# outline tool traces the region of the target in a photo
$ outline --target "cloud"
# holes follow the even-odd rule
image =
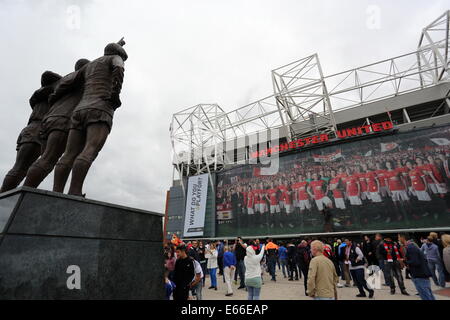
[[[380,10],[379,29],[367,28],[368,6],[373,5],[372,1],[338,1],[196,0],[142,1],[96,0],[74,1],[43,0],[29,1],[1,0],[0,5],[0,28],[2,32],[2,71],[0,75],[0,131],[0,174],[6,173],[14,161],[16,137],[27,122],[30,111],[27,100],[38,87],[41,73],[48,69],[63,74],[71,73],[75,61],[82,57],[93,59],[101,55],[106,44],[125,36],[130,57],[126,64],[126,76],[122,95],[123,107],[116,112],[113,131],[87,178],[85,190],[90,198],[156,211],[163,212],[165,203],[165,193],[171,185],[172,173],[169,134],[168,130],[172,114],[184,108],[200,103],[217,103],[226,110],[231,110],[271,94],[272,89],[270,70],[316,52],[319,54],[325,73],[329,74],[412,51],[416,48],[421,29],[447,9],[447,1],[402,1],[376,3]],[[49,177],[41,187],[50,190],[53,177]]]

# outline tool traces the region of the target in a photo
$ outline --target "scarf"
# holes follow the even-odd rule
[[[325,257],[330,258],[332,257],[332,252],[330,247],[326,246],[325,245],[323,253]]]
[[[384,247],[387,253],[387,261],[389,262],[393,262],[392,251],[392,249],[394,249],[396,256],[396,260],[400,260],[401,258],[398,248],[395,244],[391,243],[386,243],[385,241],[384,246]]]

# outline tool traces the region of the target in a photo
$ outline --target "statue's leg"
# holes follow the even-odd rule
[[[55,130],[50,133],[48,137],[45,150],[42,156],[32,165],[28,171],[26,180],[24,186],[35,188],[37,188],[48,175],[49,175],[64,152],[66,147],[67,140],[68,134],[63,131]]]
[[[53,191],[63,193],[74,162],[76,158],[81,152],[85,146],[86,136],[84,132],[79,130],[72,129],[69,133],[66,149],[64,154],[56,165],[55,170],[54,184]]]
[[[19,148],[17,152],[16,161],[13,168],[7,174],[4,179],[0,192],[5,192],[13,189],[19,186],[19,185],[25,177],[28,169],[31,165],[40,155],[40,145],[36,143],[23,143]]]
[[[104,123],[100,122],[98,123],[93,123],[87,127],[86,144],[82,152],[76,159],[73,166],[72,179],[69,194],[78,196],[82,196],[82,188],[87,174],[92,164],[97,157],[104,145],[110,132],[109,126]]]

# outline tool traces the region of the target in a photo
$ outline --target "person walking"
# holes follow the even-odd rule
[[[168,274],[169,276],[169,272],[166,268],[165,273],[165,283],[164,287],[165,291],[165,299],[168,300],[173,300],[173,293],[176,286],[174,282],[169,279]]]
[[[378,265],[382,271],[384,276],[384,282],[383,286],[390,286],[388,273],[386,271],[384,263],[384,258],[382,254],[381,253],[383,249],[382,247],[383,245],[383,238],[381,234],[377,233],[374,240],[372,245],[373,249],[375,252],[375,258],[377,259]]]
[[[345,281],[345,287],[351,287],[351,279],[350,266],[350,262],[348,259],[347,250],[349,250],[347,243],[349,239],[344,239],[344,240],[339,249],[340,255],[339,259],[340,259],[342,274],[343,272],[343,278]],[[355,279],[353,279],[354,281],[355,283]]]
[[[399,243],[401,243],[405,249],[405,261],[409,269],[410,275],[411,273],[411,278],[422,300],[436,300],[432,292],[431,287],[430,279],[431,275],[426,259],[423,253],[418,246],[418,245],[413,242],[407,234],[399,234],[398,237]]]
[[[315,300],[337,300],[337,291],[336,284],[338,283],[339,279],[337,275],[335,267],[331,260],[323,255],[324,247],[323,243],[319,241],[313,241],[311,244],[311,252],[314,258],[310,261],[307,279],[307,295]]]
[[[199,260],[202,270],[204,276],[203,277],[202,282],[202,286],[205,287],[207,270],[207,260],[205,256],[205,249],[204,245],[202,241],[200,241],[199,244],[198,254],[199,256]]]
[[[188,252],[187,252],[190,257],[197,261],[200,261],[199,254],[198,241],[195,240],[191,242],[191,246],[189,247],[188,248]]]
[[[299,279],[299,275],[297,267],[297,254],[295,245],[291,242],[290,242],[287,247],[288,268],[288,271],[289,281],[293,281],[294,279],[294,274],[297,281]]]
[[[312,258],[312,256],[310,248],[307,241],[303,240],[297,247],[297,252],[296,259],[298,267],[301,273],[303,274],[304,282],[305,296],[307,293],[308,284],[307,284],[309,265]],[[296,280],[298,280],[297,277]]]
[[[365,264],[366,262],[362,250],[357,246],[350,240],[346,238],[346,247],[345,251],[346,259],[349,263],[348,264],[351,275],[357,287],[358,287],[359,293],[356,297],[367,297],[367,296],[364,290],[367,290],[369,294],[369,298],[373,298],[374,294],[374,290],[368,287],[367,283],[365,279]]]
[[[175,265],[174,274],[174,281],[175,287],[173,291],[173,299],[176,301],[187,301],[189,298],[189,291],[195,277],[195,273],[194,260],[187,255],[187,249],[185,245],[179,245],[176,250],[177,260]]]
[[[218,257],[218,252],[216,249],[216,245],[212,242],[209,247],[206,251],[205,256],[207,259],[207,269],[208,267],[210,277],[211,285],[208,289],[215,289],[217,292],[217,279]]]
[[[443,256],[443,251],[445,247],[441,235],[441,239],[439,239],[438,233],[434,232],[430,232],[429,236],[433,237],[433,243],[434,243],[438,246],[440,255],[443,263],[444,254]],[[450,274],[445,267],[444,262],[443,264],[443,269],[445,280],[446,282],[450,282]],[[450,203],[450,199],[449,197],[449,201]]]
[[[426,242],[422,245],[421,249],[425,256],[426,257],[433,281],[438,286],[445,288],[446,285],[445,282],[444,268],[441,256],[439,252],[439,247],[433,241],[433,237],[429,236]],[[436,271],[438,275],[436,277]]]
[[[175,251],[171,246],[167,246],[165,249],[165,267],[168,271],[168,278],[173,281],[175,265],[177,260],[177,259],[175,255]]]
[[[445,234],[441,236],[443,245],[444,246],[443,253],[443,261],[446,269],[449,274],[450,272],[450,235],[446,234]]]
[[[228,246],[225,246],[224,249],[223,264],[224,262],[224,274],[225,280],[227,287],[227,292],[226,296],[228,297],[233,295],[233,292],[231,283],[234,278],[235,273],[236,269],[236,260],[235,255],[231,252],[230,251]]]
[[[223,276],[223,256],[224,252],[223,247],[224,249],[224,243],[221,241],[217,241],[216,245],[216,249],[218,253],[217,260],[218,267],[219,269],[219,275]]]
[[[204,274],[200,264],[197,260],[193,259],[194,266],[195,276],[190,286],[191,288],[192,294],[196,299],[197,300],[203,300],[202,296],[203,282]]]
[[[394,278],[396,279],[399,287],[403,295],[410,296],[406,290],[404,283],[403,277],[401,272],[403,261],[400,251],[399,246],[387,235],[384,240],[379,246],[379,254],[383,259],[384,266],[385,270],[385,276],[387,276],[386,283],[390,285],[391,290],[391,294],[394,295],[396,291],[395,283]]]
[[[286,272],[288,268],[288,261],[287,250],[283,243],[281,243],[278,250],[279,259],[279,263],[280,263],[284,279],[285,278],[287,278],[287,272]]]
[[[369,236],[365,234],[364,239],[364,240],[362,244],[362,251],[367,260],[368,266],[377,264],[376,258],[373,253],[374,251],[372,246],[372,242]]]
[[[265,246],[267,254],[267,258],[269,273],[271,276],[271,281],[276,281],[276,267],[278,250],[278,246],[274,243],[272,239],[268,239],[266,246]]]
[[[262,285],[261,268],[261,260],[263,259],[265,251],[265,247],[266,246],[262,245],[258,254],[256,254],[253,246],[248,246],[246,250],[246,257],[244,258],[244,262],[246,270],[245,275],[245,283],[247,287],[248,293],[248,300],[260,300],[260,294]]]
[[[341,262],[339,258],[339,247],[342,243],[341,239],[335,239],[334,243],[333,244],[333,254],[335,258],[335,264],[337,273],[339,277],[342,277]],[[344,286],[339,283],[337,284],[338,288]]]
[[[244,242],[242,238],[238,237],[236,242],[234,251],[236,259],[236,270],[237,268],[235,275],[239,275],[240,283],[238,290],[243,289],[245,289],[245,268],[244,259],[246,255],[246,250],[247,246],[245,242]]]

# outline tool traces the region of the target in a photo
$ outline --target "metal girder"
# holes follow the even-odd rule
[[[448,10],[423,29],[417,50],[412,52],[334,74],[325,76],[322,69],[318,55],[314,54],[283,66],[272,71],[273,94],[227,113],[216,104],[200,104],[181,111],[173,115],[170,129],[173,153],[173,164],[181,178],[196,174],[220,170],[223,166],[224,152],[221,147],[228,141],[278,128],[288,129],[286,139],[292,139],[314,132],[334,133],[337,128],[334,112],[367,104],[430,87],[449,80],[450,11]],[[204,157],[203,151],[208,148],[215,150],[213,160]],[[446,99],[446,104],[450,106],[450,99]]]

